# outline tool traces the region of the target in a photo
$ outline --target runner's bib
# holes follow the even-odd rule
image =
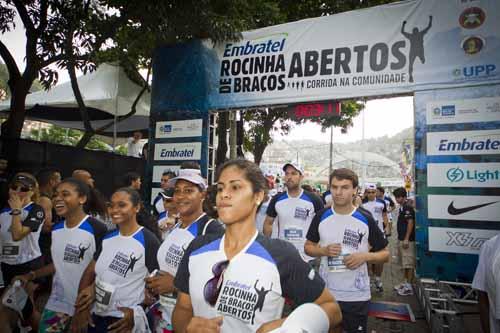
[[[96,279],[95,286],[95,296],[96,302],[95,307],[95,311],[97,314],[104,313],[108,310],[109,306],[110,306],[112,297],[115,290],[115,287],[112,285]]]
[[[302,242],[304,241],[303,230],[302,228],[296,228],[293,227],[289,228],[285,228],[284,231],[284,235],[285,239],[293,243],[296,242]]]
[[[2,256],[17,256],[19,253],[19,246],[7,244],[2,246]]]

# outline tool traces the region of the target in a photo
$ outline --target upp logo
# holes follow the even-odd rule
[[[496,65],[492,64],[481,64],[477,65],[474,65],[461,68],[457,68],[453,70],[453,75],[456,77],[460,77],[471,78],[481,76],[481,77],[485,76],[489,76],[496,75]]]
[[[458,167],[456,168],[452,168],[448,170],[446,174],[447,178],[449,181],[454,183],[456,182],[460,182],[464,177],[464,172]]]

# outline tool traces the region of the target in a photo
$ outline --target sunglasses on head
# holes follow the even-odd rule
[[[10,187],[11,190],[16,191],[24,192],[28,192],[32,189],[30,187],[25,185],[19,184],[11,184]]]
[[[225,260],[215,264],[212,268],[212,272],[214,276],[205,284],[203,292],[205,301],[211,305],[211,306],[215,306],[221,290],[223,279],[224,273],[228,266],[230,261],[229,260]]]

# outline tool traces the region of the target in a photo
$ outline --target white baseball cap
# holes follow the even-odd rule
[[[185,180],[194,184],[200,187],[201,190],[203,191],[207,189],[207,183],[205,179],[201,176],[201,174],[200,170],[194,169],[180,169],[177,177],[173,178],[168,181],[168,186],[170,187],[174,187],[177,181],[180,180]]]
[[[368,190],[376,190],[377,186],[376,188],[376,184],[370,183],[366,183],[365,185],[365,189]]]
[[[286,168],[289,166],[291,166],[295,169],[302,175],[304,174],[303,168],[299,165],[296,163],[292,162],[289,162],[285,164],[284,165],[282,169],[284,170],[282,171],[286,171]]]

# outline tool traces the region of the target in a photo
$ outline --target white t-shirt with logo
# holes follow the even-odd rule
[[[472,284],[473,288],[484,292],[488,294],[489,304],[490,329],[491,333],[500,333],[500,236],[497,235],[484,243],[481,248],[478,265],[476,271]]]
[[[328,207],[332,205],[333,201],[332,195],[330,190],[325,191],[322,196],[325,206],[326,207]]]
[[[169,273],[174,277],[176,276],[178,267],[186,249],[194,238],[201,235],[218,233],[223,232],[223,227],[218,221],[211,219],[204,213],[186,229],[181,228],[179,223],[174,227],[164,240],[159,249],[157,255],[157,260],[161,271]],[[176,300],[173,295],[160,295],[160,307],[163,319],[170,323],[173,310]]]
[[[324,282],[308,264],[304,262],[295,248],[289,243],[281,240],[268,238],[256,232],[255,236],[250,240],[246,247],[231,259],[224,273],[220,292],[215,306],[211,306],[204,298],[204,288],[208,281],[214,278],[213,269],[217,264],[227,260],[224,249],[225,235],[209,235],[198,237],[192,242],[187,250],[176,275],[175,284],[179,291],[189,294],[193,308],[193,315],[208,318],[223,316],[222,333],[237,333],[254,332],[263,324],[281,318],[284,302],[284,297],[288,297],[298,305],[313,302],[320,296],[324,289]]]
[[[308,261],[314,259],[304,253],[305,237],[310,224],[315,215],[323,208],[323,203],[319,197],[310,192],[302,190],[300,194],[296,197],[290,197],[286,191],[273,197],[268,207],[266,214],[274,218],[278,217],[278,238],[291,242],[299,252],[304,260]]]
[[[33,260],[41,256],[41,253],[39,245],[39,237],[45,217],[44,211],[42,207],[34,203],[30,203],[22,208],[21,217],[22,225],[30,228],[31,232],[20,241],[14,241],[11,233],[12,215],[10,215],[12,208],[5,208],[0,211],[0,247],[1,245],[0,262],[1,262],[11,265],[19,265]]]
[[[332,244],[342,244],[342,252],[340,256],[336,257],[321,257],[320,272],[321,277],[326,281],[326,285],[338,301],[366,301],[371,298],[369,277],[366,263],[353,270],[348,269],[343,263],[344,257],[353,253],[375,251],[383,250],[387,245],[387,241],[374,220],[366,211],[358,208],[354,210],[351,214],[345,215],[335,213],[334,209],[329,207],[318,213],[313,220],[307,234],[307,239],[314,243],[318,243],[322,247]]]
[[[52,238],[51,249],[52,258],[55,268],[55,274],[53,278],[51,294],[47,303],[46,308],[53,311],[65,313],[71,316],[74,314],[74,307],[82,274],[94,257],[95,253],[100,251],[102,239],[107,230],[104,224],[91,217],[86,216],[79,224],[71,228],[67,228],[65,220],[53,226],[51,237]]]
[[[96,301],[93,312],[100,316],[122,317],[123,313],[117,307],[126,307],[130,308],[142,303],[144,299],[145,278],[158,267],[156,256],[160,244],[156,236],[152,232],[142,227],[130,236],[124,236],[119,233],[119,229],[104,236],[102,243],[102,250],[98,256],[96,263],[95,270],[96,275],[95,282],[95,287]]]
[[[363,200],[362,207],[370,212],[377,223],[381,231],[384,232],[384,226],[383,221],[384,221],[383,217],[383,213],[387,213],[387,209],[385,201],[381,199],[376,198],[376,199],[372,201],[368,201],[367,199]]]

